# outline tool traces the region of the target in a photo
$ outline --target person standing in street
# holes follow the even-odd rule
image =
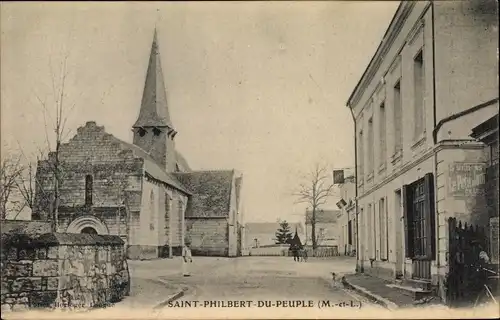
[[[192,262],[192,256],[190,248],[190,243],[188,242],[187,241],[183,247],[183,250],[182,255],[183,259],[182,263],[184,264],[182,266],[183,276],[186,277],[190,276],[189,267],[189,266]]]

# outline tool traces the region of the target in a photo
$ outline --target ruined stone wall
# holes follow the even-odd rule
[[[117,236],[104,236],[85,234],[66,234],[50,233],[37,237],[25,235],[2,234],[1,269],[2,274],[1,297],[2,312],[40,308],[89,308],[103,306],[120,300],[129,293],[130,281],[123,243]]]

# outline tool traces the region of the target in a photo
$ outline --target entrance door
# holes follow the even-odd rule
[[[414,255],[412,260],[413,270],[413,278],[418,279],[430,279],[430,261],[427,256],[426,251],[427,241],[431,240],[428,233],[427,235],[426,224],[428,218],[425,212],[425,201],[426,199],[424,189],[424,180],[419,180],[413,188],[413,202],[412,206],[413,216],[413,239]]]
[[[435,244],[435,240],[434,219],[435,215],[434,210],[434,198],[433,191],[434,181],[431,173],[427,173],[425,177],[409,185],[403,187],[405,196],[405,229],[406,257],[412,258],[412,278],[416,279],[427,280],[431,280],[431,262],[434,256]]]

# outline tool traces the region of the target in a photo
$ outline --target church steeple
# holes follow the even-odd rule
[[[155,28],[146,76],[140,110],[138,118],[133,126],[133,143],[141,148],[150,154],[152,158],[168,172],[175,172],[176,158],[175,145],[174,138],[177,133],[174,128],[171,121],[168,108],[167,97],[164,82],[158,43],[158,38],[156,28]]]
[[[157,127],[167,127],[171,134],[175,132],[170,118],[161,63],[158,41],[157,31],[155,27],[150,54],[149,61],[141,104],[140,112],[137,120],[132,128]]]

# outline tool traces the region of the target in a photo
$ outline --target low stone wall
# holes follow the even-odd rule
[[[24,310],[34,308],[84,308],[101,307],[120,300],[130,292],[130,278],[122,240],[117,236],[78,234],[49,233],[38,236],[23,234],[2,234],[1,267],[2,276],[1,293],[1,300],[2,312],[9,311]]]

